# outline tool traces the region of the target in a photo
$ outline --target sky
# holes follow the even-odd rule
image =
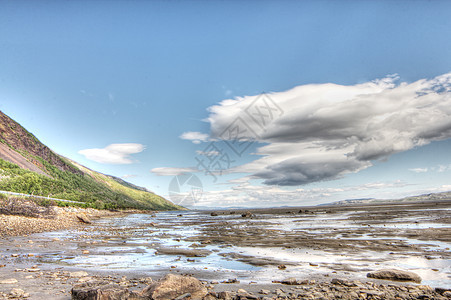
[[[0,1],[0,109],[25,127],[56,152],[99,172],[121,177],[187,207],[264,207],[313,205],[347,199],[368,198],[393,198],[451,190],[451,38],[450,1],[120,1]]]

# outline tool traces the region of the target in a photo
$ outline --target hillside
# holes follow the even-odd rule
[[[55,153],[19,124],[0,111],[0,190],[44,196],[50,196],[56,198],[84,202],[88,206],[99,208],[130,208],[154,210],[174,210],[183,208],[141,187],[134,185],[116,177],[98,173]]]

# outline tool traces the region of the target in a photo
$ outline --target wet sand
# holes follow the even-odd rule
[[[308,288],[321,290],[331,286],[330,279],[337,278],[361,282],[361,289],[368,289],[364,282],[372,282],[377,285],[418,286],[414,284],[377,280],[366,278],[367,272],[391,266],[415,272],[423,278],[423,283],[433,287],[451,288],[451,268],[450,255],[451,238],[450,201],[443,202],[349,207],[333,206],[329,207],[293,208],[254,210],[248,216],[242,217],[247,211],[217,211],[212,215],[208,212],[175,212],[152,215],[135,214],[117,218],[104,218],[94,221],[92,225],[85,225],[63,231],[42,233],[16,237],[3,237],[0,252],[0,280],[17,279],[6,283],[0,283],[0,292],[6,296],[14,288],[21,288],[33,299],[70,299],[70,289],[76,282],[98,279],[117,281],[132,288],[139,289],[146,285],[146,278],[158,279],[168,272],[192,275],[202,280],[214,291],[235,290],[241,289],[258,294],[262,289],[271,291],[268,297],[275,297],[277,289],[282,289],[285,293],[304,292]],[[294,287],[273,283],[291,277],[304,281],[303,285]],[[236,279],[240,283],[228,284],[220,282]],[[84,270],[87,274],[69,275]]]

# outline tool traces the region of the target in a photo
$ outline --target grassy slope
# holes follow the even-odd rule
[[[88,169],[55,153],[41,142],[31,133],[19,124],[0,111],[0,142],[6,145],[11,149],[25,158],[28,165],[22,168],[14,163],[0,159],[0,190],[45,196],[50,195],[55,198],[84,202],[91,207],[100,208],[130,208],[156,210],[174,210],[183,208],[168,201],[162,197],[126,182]],[[28,169],[43,170],[42,175]]]
[[[83,171],[83,175],[72,173],[68,171],[62,171],[43,160],[37,157],[45,167],[46,172],[52,177],[45,176],[22,168],[12,163],[0,159],[0,190],[10,191],[29,194],[45,196],[51,195],[51,197],[84,202],[90,206],[96,208],[129,208],[155,210],[167,210],[184,209],[175,205],[161,197],[155,194],[127,187],[122,185],[105,175],[95,172],[76,164],[73,165]]]

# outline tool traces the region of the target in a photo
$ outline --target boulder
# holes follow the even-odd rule
[[[254,217],[254,214],[252,212],[248,211],[242,214],[243,219],[244,218],[250,218]]]
[[[190,299],[201,299],[208,294],[207,290],[198,279],[188,276],[184,276],[172,274],[168,274],[158,281],[152,284],[147,287],[141,292],[141,296],[146,297],[149,299],[157,300],[174,299],[187,294],[190,294]]]
[[[107,283],[85,283],[83,284],[78,284],[73,287],[71,291],[72,296],[71,300],[123,300],[142,299],[146,299],[133,292],[131,292],[126,288],[117,284]]]
[[[368,273],[367,276],[369,278],[380,279],[396,281],[411,281],[415,282],[420,283],[422,279],[421,278],[420,276],[412,272],[400,270],[392,269],[384,269],[377,271]]]
[[[76,215],[76,216],[81,223],[90,224],[91,224],[91,221],[87,215],[83,214],[80,214]]]

